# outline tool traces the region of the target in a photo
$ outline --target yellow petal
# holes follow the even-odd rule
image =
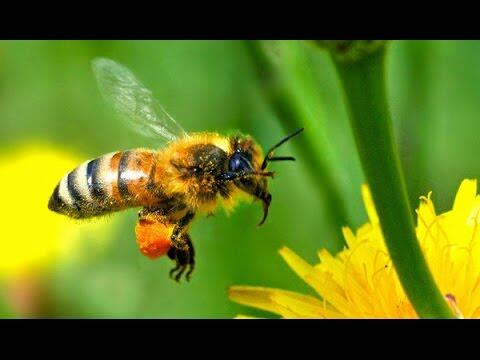
[[[311,276],[317,273],[315,267],[309,264],[304,260],[287,247],[284,247],[278,251],[280,254],[287,263],[298,276],[310,286],[318,293],[318,288],[316,287],[316,283],[312,280],[315,276]]]
[[[436,220],[437,222],[437,217],[434,205],[431,199],[431,192],[429,192],[426,198],[424,195],[420,197],[420,203],[418,209],[416,210],[417,216],[417,226],[416,233],[417,231],[417,236],[421,243],[423,245],[429,235],[430,237],[434,236],[436,230],[435,225]]]
[[[370,190],[368,186],[369,185],[363,184],[361,187],[361,192],[366,211],[367,211],[368,217],[371,223],[374,224],[378,223],[379,221],[378,217]]]
[[[237,314],[239,315],[235,316],[235,319],[258,319],[260,318],[245,315],[241,314]]]
[[[429,192],[427,196],[428,197],[422,196],[421,196],[419,200],[420,200],[419,208],[417,209],[418,219],[418,225],[427,225],[434,221],[437,215],[435,210],[434,205],[431,199],[432,192]]]
[[[273,291],[277,291],[275,289],[271,289],[255,287],[243,286],[233,286],[228,289],[228,295],[230,299],[238,303],[256,308],[278,314],[282,315],[282,312],[278,305],[274,303],[271,299],[271,295]]]
[[[297,315],[295,317],[317,318],[321,318],[325,317],[325,310],[322,302],[316,298],[305,295],[292,292],[282,291],[278,291],[272,294],[272,300]]]
[[[313,271],[313,267],[287,247],[284,247],[278,251],[280,254],[287,263],[294,271],[298,276],[305,280],[305,276],[309,273]]]
[[[316,275],[307,275],[307,279],[309,283],[322,297],[329,304],[329,308],[335,312],[337,311],[344,316],[350,316],[351,314],[349,308],[350,306],[347,300],[346,301],[344,290],[341,285],[334,281],[334,280],[330,274],[325,273],[317,271]]]
[[[342,232],[348,248],[352,248],[356,242],[357,241],[356,237],[353,232],[349,227],[344,226],[343,228],[342,226]]]
[[[275,313],[284,317],[292,318],[305,317],[322,317],[322,311],[323,305],[321,301],[312,297],[284,290],[269,288],[242,286],[231,286],[228,291],[228,295],[230,299],[241,304],[270,312]]]
[[[462,181],[462,182],[457,192],[454,203],[453,208],[453,212],[461,214],[465,214],[466,217],[470,212],[475,200],[477,189],[477,184],[476,179],[466,179]]]

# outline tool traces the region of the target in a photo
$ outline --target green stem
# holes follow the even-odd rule
[[[388,250],[403,287],[418,315],[423,318],[452,318],[453,314],[439,291],[429,270],[416,237],[412,215],[407,198],[407,194],[396,149],[394,144],[391,120],[387,102],[385,87],[385,46],[382,49],[353,62],[344,62],[333,57],[343,87],[357,148],[366,178],[371,190]]]
[[[348,223],[348,217],[340,191],[333,176],[333,172],[324,156],[325,151],[321,150],[326,146],[320,140],[320,136],[307,127],[305,133],[294,142],[312,179],[317,183],[317,187],[321,192],[321,200],[325,203],[328,210],[326,216],[332,230],[331,235],[334,241],[332,251],[336,252],[342,250],[346,245],[345,241],[338,231]],[[311,120],[305,118],[283,83],[277,70],[271,60],[265,52],[260,41],[246,41],[245,43],[253,61],[257,75],[263,87],[264,93],[267,99],[284,129],[289,132],[296,128],[305,126]]]

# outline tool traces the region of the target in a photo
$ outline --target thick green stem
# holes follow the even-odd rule
[[[385,47],[356,61],[346,62],[333,57],[344,91],[351,124],[360,158],[377,210],[386,244],[394,265],[403,287],[418,315],[423,318],[452,318],[453,314],[439,291],[429,270],[416,237],[412,215],[408,202],[406,189],[394,141],[391,120],[387,102],[385,87]]]
[[[246,45],[255,66],[256,71],[264,90],[265,95],[281,124],[287,132],[291,132],[293,129],[306,126],[306,131],[300,138],[295,140],[294,144],[301,153],[303,161],[307,165],[307,169],[321,191],[321,199],[328,209],[326,213],[327,221],[331,224],[332,234],[336,234],[333,251],[341,251],[345,245],[345,241],[338,231],[348,223],[348,216],[341,193],[332,174],[332,170],[324,156],[325,151],[321,150],[326,146],[320,141],[321,137],[305,125],[312,119],[306,119],[293,100],[291,95],[287,90],[271,60],[265,52],[260,41],[245,41]]]

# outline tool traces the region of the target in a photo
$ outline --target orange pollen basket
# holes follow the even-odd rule
[[[152,259],[165,255],[172,246],[170,239],[174,225],[170,224],[164,224],[154,220],[146,219],[142,219],[137,223],[135,231],[136,235],[136,239],[140,252],[144,255]]]

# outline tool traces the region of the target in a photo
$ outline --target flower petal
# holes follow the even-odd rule
[[[375,224],[379,222],[379,220],[373,200],[369,187],[365,184],[364,183],[361,187],[361,192],[366,211],[367,211],[368,217],[371,223]]]
[[[278,251],[282,257],[292,269],[296,274],[304,280],[306,275],[313,271],[313,267],[291,250],[287,247],[284,247]]]
[[[476,194],[477,190],[477,184],[476,179],[466,179],[462,181],[462,182],[458,190],[455,198],[453,207],[453,211],[458,214],[465,214],[465,218],[470,212],[475,201]]]
[[[261,319],[256,317],[240,314],[237,314],[239,315],[235,316],[235,319]]]
[[[283,247],[283,248],[279,250],[279,253],[296,274],[305,282],[310,286],[321,296],[322,296],[317,285],[315,278],[318,274],[318,270],[313,266],[309,264],[295,253],[287,247]],[[334,258],[326,251],[322,253],[324,258],[331,258],[334,262]]]
[[[431,199],[431,192],[429,192],[427,197],[423,196],[420,197],[420,203],[418,209],[416,210],[417,216],[417,235],[422,244],[425,240],[425,236],[432,236],[433,232],[433,227],[437,218],[437,217],[434,205]]]
[[[324,317],[327,310],[323,311],[324,307],[323,303],[319,300],[310,296],[300,294],[284,290],[269,288],[242,286],[231,286],[228,291],[229,298],[241,304],[278,314],[284,317],[292,318],[309,317],[313,318]]]

